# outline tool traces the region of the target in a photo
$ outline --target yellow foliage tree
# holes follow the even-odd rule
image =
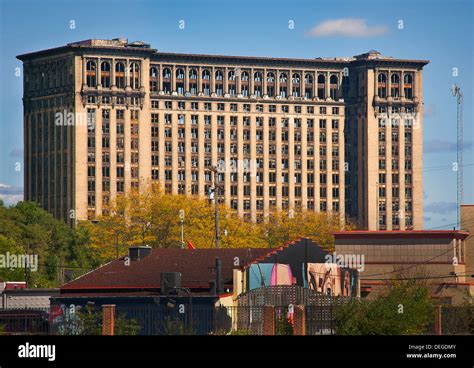
[[[281,245],[288,241],[303,237],[312,239],[320,246],[330,251],[334,250],[334,238],[331,233],[344,229],[349,230],[355,226],[341,222],[339,215],[322,212],[316,212],[305,210],[290,210],[288,211],[272,211],[265,222],[260,225],[263,239],[271,247],[276,247]]]
[[[165,194],[156,183],[140,191],[134,190],[119,196],[106,207],[103,215],[93,222],[85,221],[78,225],[87,229],[91,239],[91,248],[98,260],[104,262],[125,255],[129,246],[138,245],[148,245],[154,247],[179,247],[181,243],[181,221],[183,221],[185,241],[189,241],[197,248],[214,248],[214,205],[202,197],[171,194]],[[270,211],[267,221],[257,224],[243,219],[234,211],[225,205],[220,203],[219,208],[220,242],[221,248],[264,247],[278,247],[289,241],[301,237],[311,238],[328,250],[332,250],[333,246],[332,232],[342,229],[343,225],[338,216],[310,211]]]
[[[129,246],[136,245],[148,245],[154,247],[179,247],[181,243],[181,216],[184,227],[184,239],[189,241],[197,248],[210,248],[214,246],[214,205],[207,200],[197,196],[192,196],[165,194],[158,185],[152,185],[143,191],[133,190],[127,194],[118,196],[105,210],[103,215],[92,223],[88,221],[81,222],[79,226],[83,226],[89,231],[91,239],[91,247],[99,259],[106,261],[114,258],[117,252],[120,256],[125,255]],[[257,225],[241,218],[232,210],[223,204],[219,204],[220,248],[234,247],[267,247]]]

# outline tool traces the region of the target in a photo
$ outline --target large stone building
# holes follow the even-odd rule
[[[349,58],[286,59],[278,58],[180,54],[160,52],[141,42],[130,43],[125,39],[87,40],[56,48],[17,56],[24,64],[25,199],[38,201],[45,209],[73,224],[78,219],[92,219],[101,214],[107,203],[119,193],[157,181],[167,192],[206,195],[213,185],[211,167],[219,167],[218,181],[222,188],[222,200],[242,215],[258,222],[271,208],[286,209],[298,208],[331,212],[357,220],[362,229],[419,229],[423,227],[422,204],[422,68],[428,61],[396,59],[382,56],[375,51]]]

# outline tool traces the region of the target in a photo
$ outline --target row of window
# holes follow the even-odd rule
[[[242,104],[232,103],[228,104],[222,103],[215,103],[214,107],[216,111],[224,111],[239,112],[239,107],[241,107],[241,112],[262,112],[275,113],[279,112],[284,113],[292,113],[299,114],[303,112],[302,106],[298,105],[291,106],[292,109],[290,111],[290,105],[258,104]],[[213,111],[213,103],[209,102],[190,102],[180,101],[176,102],[170,101],[164,101],[164,108],[168,110],[186,110],[190,108],[192,110],[197,111],[201,109],[205,111]],[[319,115],[326,115],[330,110],[333,115],[339,115],[340,111],[339,107],[335,106],[331,108],[322,105],[319,109]],[[151,100],[151,105],[152,109],[160,109],[160,100]],[[315,114],[315,106],[306,106],[305,112],[308,114]],[[280,109],[276,109],[278,105]],[[225,109],[229,107],[229,111]]]
[[[297,72],[290,75],[285,72],[274,73],[269,71],[266,75],[266,89],[263,91],[263,72],[257,71],[251,77],[249,71],[232,70],[227,73],[226,86],[224,82],[224,74],[223,70],[217,70],[214,75],[214,83],[211,85],[211,72],[208,68],[202,71],[199,78],[197,69],[191,68],[186,79],[184,69],[177,68],[172,79],[172,68],[164,68],[160,74],[158,66],[153,66],[149,69],[150,91],[155,92],[162,91],[166,93],[175,92],[180,95],[197,95],[201,93],[209,96],[214,93],[218,96],[229,95],[234,96],[238,94],[245,96],[252,94],[256,96],[266,95],[270,97],[280,96],[284,98],[290,96],[311,98],[316,97],[323,99],[330,97],[334,100],[339,99],[339,75],[331,74],[328,79],[325,74],[317,74],[317,83],[314,83],[314,77],[310,72],[303,75]],[[86,61],[85,82],[88,87],[95,88],[99,84],[104,88],[111,88],[113,81],[116,88],[124,88],[128,86],[133,89],[141,88],[140,63],[132,62],[127,68],[122,61],[115,62],[114,71],[115,78],[112,82],[111,62],[107,61],[100,62],[100,67],[95,60]],[[239,91],[235,80],[240,77],[240,86]],[[344,84],[348,84],[348,78],[344,76]],[[249,81],[252,77],[253,84],[251,89]],[[329,86],[329,96],[327,90]]]
[[[88,194],[88,205],[89,209],[88,214],[88,218],[91,219],[95,218],[95,212],[94,208],[96,205],[96,196],[93,194]],[[251,201],[247,199],[242,200],[242,206],[244,211],[251,211]],[[328,202],[322,199],[319,203],[319,210],[325,213],[328,209]],[[335,201],[330,202],[332,210],[335,213],[339,212],[340,208],[339,201],[335,200]],[[262,211],[264,208],[264,201],[258,198],[255,203],[257,211]],[[315,210],[315,202],[312,200],[307,200],[306,205],[308,210]],[[238,200],[232,198],[230,202],[230,207],[235,210],[238,210]],[[124,182],[117,182],[116,185],[117,192],[124,192]],[[276,199],[270,199],[268,202],[270,208],[275,208],[277,204]],[[191,188],[191,194],[199,195],[198,187],[194,184]],[[102,197],[104,206],[106,205],[111,201],[109,195],[105,195]],[[282,209],[289,209],[289,201],[285,200],[282,200]],[[181,186],[178,186],[178,194],[185,194],[185,187]],[[257,222],[261,222],[263,219],[263,213],[257,213]],[[301,201],[295,201],[295,208],[301,208]],[[171,193],[171,188],[166,185],[165,190],[166,193]],[[247,212],[243,214],[245,218],[250,218],[251,214]],[[107,213],[108,209],[103,209],[103,213]],[[209,191],[209,187],[206,187],[206,191]],[[107,186],[110,187],[108,182]]]
[[[55,88],[68,86],[72,84],[73,74],[71,65],[64,60],[55,61],[35,67],[29,67],[25,66],[25,91],[40,91]]]
[[[399,161],[397,158],[393,158],[391,161],[391,169],[394,170],[399,170]],[[412,161],[411,159],[407,159],[403,162],[405,162],[405,166],[404,167],[406,171],[408,171],[412,170]],[[379,159],[379,170],[383,170],[387,169],[386,160],[387,159]]]
[[[385,229],[385,227],[387,224],[387,216],[384,214],[380,214],[379,217],[379,225],[381,230]],[[405,226],[408,228],[413,227],[413,217],[410,215],[406,215],[405,217],[404,215],[405,222]],[[400,217],[397,213],[396,215],[392,215],[392,226],[396,227],[400,226]]]
[[[397,98],[401,97],[401,91],[403,89],[404,97],[408,99],[413,99],[413,73],[405,73],[403,77],[403,85],[401,82],[401,73],[395,72],[390,73],[390,97]],[[384,72],[379,72],[377,78],[377,93],[378,97],[383,98],[388,98],[388,82],[387,84],[388,73]]]

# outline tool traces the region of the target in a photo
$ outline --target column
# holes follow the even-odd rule
[[[115,318],[115,305],[102,305],[102,335],[109,336],[113,336],[114,334]]]

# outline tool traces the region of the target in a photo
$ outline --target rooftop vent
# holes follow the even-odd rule
[[[138,261],[144,258],[149,255],[151,251],[151,247],[147,246],[132,246],[134,247],[129,247],[129,257],[131,261]]]

